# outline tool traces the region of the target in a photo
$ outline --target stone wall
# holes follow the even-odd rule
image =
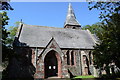
[[[81,59],[82,71],[82,75],[89,75],[93,74],[93,55],[92,55],[90,50],[81,50]]]
[[[65,62],[64,60],[65,64],[63,65],[66,65],[66,69],[67,73],[66,71],[66,76],[70,77],[70,74],[74,75],[72,76],[81,75],[81,67],[80,63],[81,65],[80,56],[80,51],[78,50],[69,50],[69,52],[70,58],[69,62],[70,60],[70,64],[67,64],[67,55],[68,53],[67,52],[68,50],[62,50],[63,53],[64,51],[65,58]],[[71,63],[72,59],[71,61],[71,57],[70,53],[71,55],[71,51],[72,53],[74,56],[74,65],[72,64]],[[69,69],[70,72],[68,72]],[[72,51],[73,51],[74,52],[72,52]]]
[[[16,48],[16,53],[21,55],[22,57],[22,61],[21,63],[20,61],[20,63],[25,64],[23,63],[22,63],[23,62],[26,62],[27,64],[33,63],[32,64],[35,69],[33,72],[34,74],[34,78],[45,78],[44,60],[45,56],[49,51],[53,50],[58,53],[55,53],[59,55],[57,56],[60,56],[61,64],[62,65],[58,66],[60,68],[61,66],[61,70],[58,71],[61,71],[59,75],[61,75],[58,77],[63,78],[70,78],[70,74],[74,75],[72,76],[83,75],[87,75],[95,73],[93,71],[94,66],[93,68],[93,62],[90,63],[90,54],[89,56],[90,50],[72,50],[66,49],[60,50],[60,48],[56,47],[56,49],[52,48],[48,48],[44,49],[40,48]],[[70,63],[68,66],[67,61],[67,51],[69,51],[70,57]],[[71,57],[71,52],[74,56],[74,64],[72,64],[71,59],[72,55]],[[83,59],[84,55],[87,59],[88,61],[88,63],[84,63],[84,57]],[[93,56],[91,56],[91,59],[93,59]],[[27,60],[26,60],[26,56],[27,58]],[[27,62],[25,61],[28,61],[29,62]],[[19,65],[19,61],[18,63]]]

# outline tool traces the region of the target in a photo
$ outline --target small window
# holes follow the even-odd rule
[[[66,55],[67,53],[67,65],[70,65],[70,58],[69,51],[67,51]]]
[[[53,69],[56,69],[56,66],[53,66]]]
[[[72,50],[71,55],[71,65],[74,65],[74,54]]]
[[[76,27],[73,27],[73,29],[76,29]]]
[[[89,53],[89,61],[91,65],[92,63],[92,59],[91,50]]]
[[[51,69],[51,66],[49,66],[49,69]]]

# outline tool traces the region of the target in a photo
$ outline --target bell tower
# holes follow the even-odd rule
[[[79,29],[81,28],[81,26],[78,21],[77,21],[73,10],[72,7],[71,3],[69,3],[68,10],[65,23],[64,24],[64,28]]]

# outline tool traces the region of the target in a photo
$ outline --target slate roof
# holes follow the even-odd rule
[[[23,43],[25,43],[30,47],[46,47],[49,42],[52,38],[53,37],[56,41],[60,47],[61,48],[69,48],[84,49],[93,49],[93,45],[95,45],[95,41],[94,38],[88,30],[84,30],[76,29],[78,30],[74,29],[62,28],[49,27],[41,26],[30,25],[24,24],[23,25],[19,27],[18,34],[17,32],[16,37],[20,37],[19,38],[18,40]]]
[[[80,26],[80,25],[76,19],[76,17],[72,8],[72,6],[70,2],[69,4],[68,11],[66,19],[64,26],[67,25],[75,25]]]

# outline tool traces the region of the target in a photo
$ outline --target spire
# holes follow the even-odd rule
[[[64,26],[64,28],[68,28],[69,25],[69,28],[73,28],[73,26],[76,30],[76,28],[80,28],[80,25],[76,19],[76,17],[72,8],[72,7],[71,3],[69,3],[67,16],[66,19]]]

